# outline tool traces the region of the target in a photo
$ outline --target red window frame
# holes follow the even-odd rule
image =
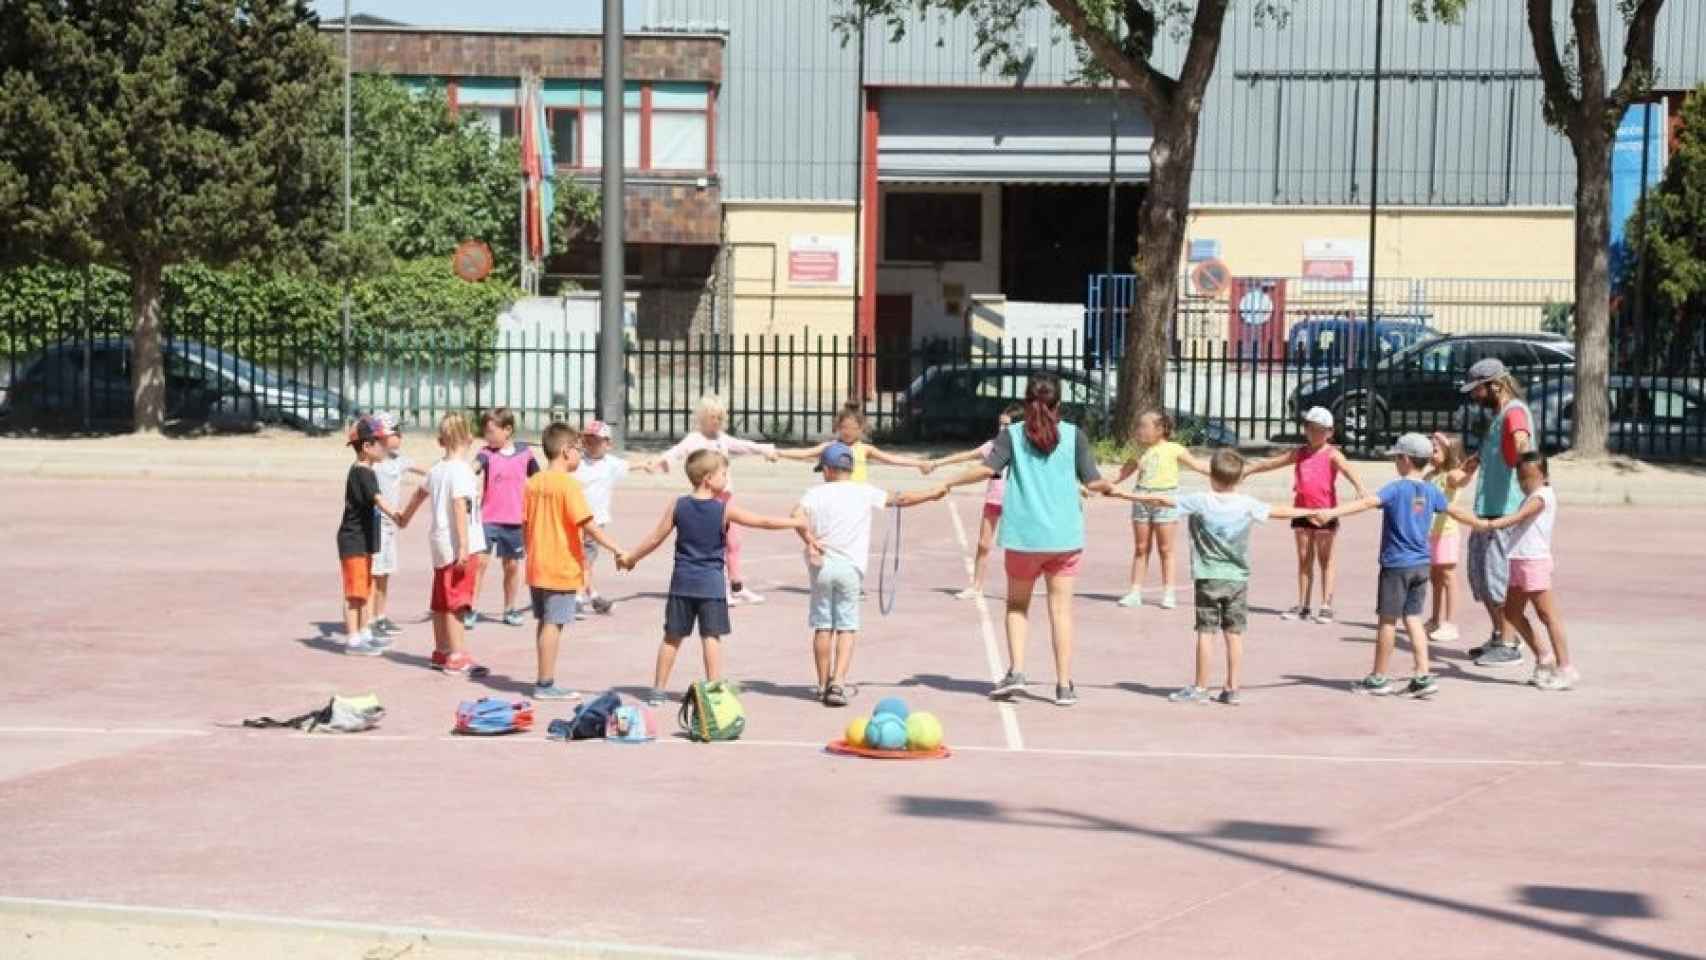
[[[585,167],[584,152],[584,114],[586,110],[582,105],[571,107],[546,107],[547,135],[554,136],[556,114],[567,113],[575,115],[575,155],[572,159],[554,155],[555,164],[560,167],[581,168]]]
[[[640,84],[641,103],[638,109],[640,134],[638,171],[676,173],[716,173],[716,99],[718,88],[716,84],[707,84],[707,104],[705,108],[654,108],[652,83],[648,81]],[[658,113],[703,114],[706,120],[706,166],[702,169],[673,168],[665,170],[654,166],[652,152],[653,141],[652,128],[654,115]],[[557,166],[581,170],[595,169],[585,157],[585,116],[590,110],[586,106],[546,107],[547,125],[554,129],[554,115],[560,113],[576,113],[576,158],[555,157]],[[624,106],[624,115],[631,109]]]

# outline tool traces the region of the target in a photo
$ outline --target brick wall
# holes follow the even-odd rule
[[[352,59],[355,72],[408,75],[516,77],[529,69],[549,79],[597,79],[602,71],[602,39],[596,36],[441,31],[437,32],[359,28],[352,30]],[[724,45],[720,38],[645,36],[627,38],[624,43],[624,70],[627,79],[722,82]],[[326,33],[342,36],[338,30],[330,27]],[[334,44],[341,56],[340,42]]]
[[[626,183],[625,222],[625,240],[630,243],[686,244],[716,244],[720,242],[720,190],[714,185],[702,188],[692,185],[652,184],[631,174]]]

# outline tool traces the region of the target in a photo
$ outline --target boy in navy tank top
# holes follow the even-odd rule
[[[713,450],[700,450],[686,458],[685,472],[694,492],[676,499],[667,509],[652,534],[631,553],[618,558],[618,569],[631,570],[675,532],[675,563],[666,604],[663,640],[659,648],[649,704],[656,707],[665,703],[667,683],[682,641],[697,627],[700,634],[707,680],[722,679],[720,639],[729,633],[728,586],[724,573],[728,526],[733,524],[767,530],[798,530],[813,543],[804,517],[787,518],[759,516],[733,506],[718,497],[727,486],[727,458]]]

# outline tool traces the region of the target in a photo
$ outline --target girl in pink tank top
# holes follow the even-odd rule
[[[1330,443],[1333,433],[1333,418],[1329,411],[1316,406],[1304,414],[1305,443],[1286,452],[1251,465],[1245,471],[1246,476],[1287,466],[1294,468],[1294,506],[1311,509],[1332,508],[1338,505],[1336,483],[1341,474],[1350,481],[1359,499],[1368,496],[1367,491],[1341,451]],[[1339,523],[1336,518],[1321,526],[1312,519],[1299,518],[1291,521],[1297,554],[1298,604],[1281,615],[1286,620],[1311,619],[1318,624],[1334,621],[1333,601],[1336,573],[1333,548]],[[1311,599],[1318,569],[1322,588],[1320,606],[1311,610]]]

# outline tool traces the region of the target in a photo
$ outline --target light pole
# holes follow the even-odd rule
[[[1370,169],[1370,189],[1367,270],[1367,312],[1363,359],[1369,394],[1364,403],[1366,412],[1362,439],[1364,452],[1371,451],[1375,443],[1374,428],[1377,421],[1377,407],[1373,395],[1375,390],[1376,326],[1376,291],[1377,223],[1380,182],[1379,178],[1381,98],[1384,36],[1384,0],[1376,0]]]
[[[343,0],[343,39],[344,43],[343,84],[343,136],[344,140],[343,175],[344,239],[347,247],[352,229],[352,63],[351,0]],[[351,335],[351,307],[350,278],[346,275],[343,282],[341,341],[340,346],[340,417],[348,417],[348,394],[351,378],[349,347]]]
[[[617,448],[626,445],[625,406],[626,397],[624,339],[624,139],[623,0],[605,0],[603,13],[602,116],[602,214],[601,313],[597,373],[599,418],[609,425]]]

